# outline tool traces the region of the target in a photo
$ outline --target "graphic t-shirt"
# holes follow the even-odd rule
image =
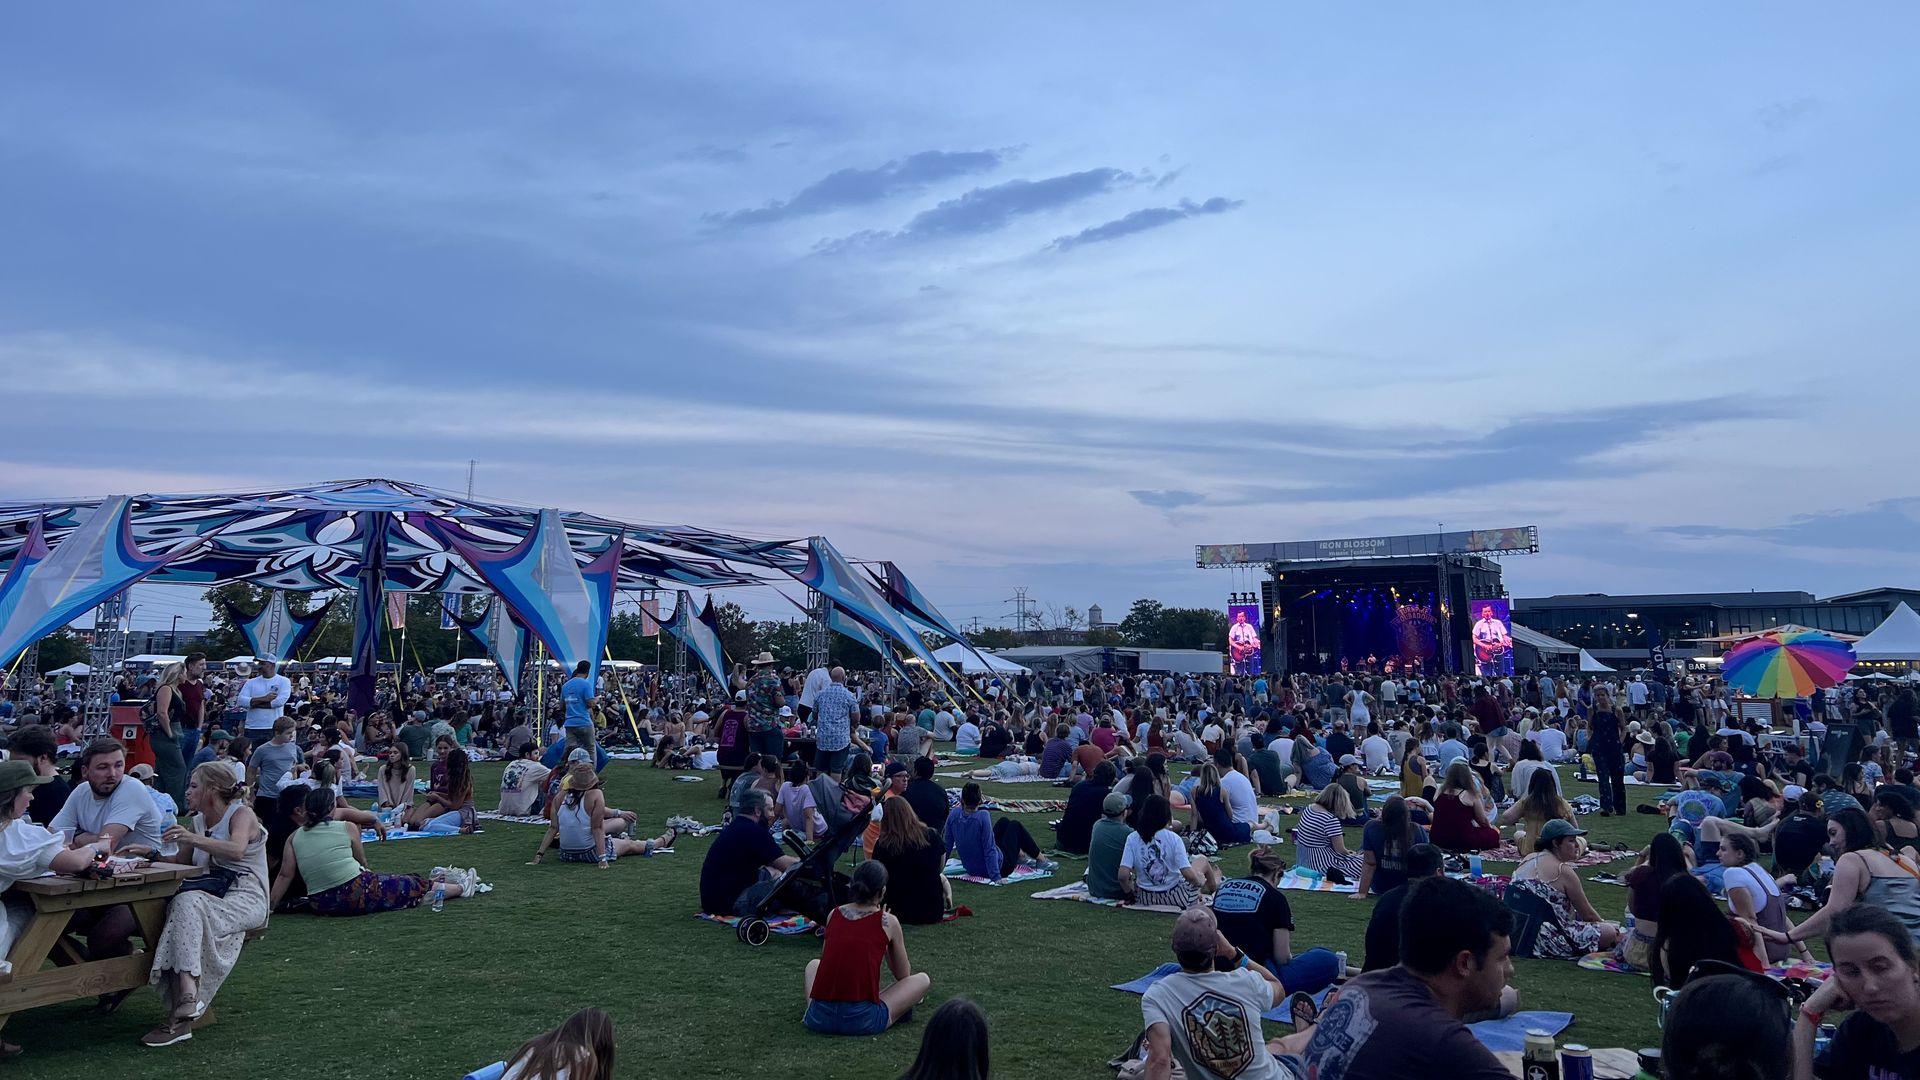
[[[1363,974],[1348,982],[1337,1002],[1323,1013],[1303,1056],[1308,1075],[1318,1080],[1402,1080],[1407,1077],[1442,1076],[1452,1080],[1512,1080],[1513,1074],[1458,1020],[1444,1010],[1423,981],[1401,965]]]
[[[1293,931],[1294,924],[1289,905],[1281,891],[1263,880],[1249,877],[1227,880],[1221,884],[1214,898],[1214,909],[1220,930],[1234,946],[1242,950],[1257,963],[1266,964],[1273,958],[1273,931],[1277,929]]]
[[[1163,1023],[1169,1030],[1172,1056],[1191,1080],[1284,1080],[1289,1075],[1266,1049],[1260,1015],[1273,1005],[1272,986],[1256,971],[1244,968],[1227,972],[1175,972],[1154,983],[1142,998],[1142,1014],[1147,1028]]]
[[[1896,1036],[1888,1027],[1863,1013],[1855,1012],[1840,1025],[1826,1055],[1815,1072],[1823,1080],[1913,1080],[1920,1077],[1920,1050],[1900,1052]]]
[[[1134,871],[1137,889],[1153,892],[1164,892],[1176,888],[1184,878],[1183,871],[1191,866],[1191,858],[1181,838],[1170,830],[1161,829],[1150,843],[1142,840],[1137,830],[1128,837],[1119,865]]]

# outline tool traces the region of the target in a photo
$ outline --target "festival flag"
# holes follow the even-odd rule
[[[870,573],[890,605],[897,611],[911,619],[960,643],[984,665],[992,666],[953,623],[947,619],[892,561],[882,563],[883,573]]]
[[[199,547],[190,543],[161,556],[147,556],[134,544],[131,530],[131,497],[117,496],[105,499],[51,550],[45,542],[43,522],[37,518],[23,547],[0,586],[0,659],[10,659],[37,641],[166,565],[170,561]]]
[[[408,594],[401,592],[392,592],[384,594],[388,628],[394,631],[405,630],[408,599]]]
[[[1650,666],[1660,680],[1664,682],[1670,678],[1671,673],[1668,666],[1668,660],[1661,634],[1657,629],[1650,627],[1647,630],[1649,641],[1649,654]]]
[[[660,624],[657,598],[649,598],[641,601],[639,605],[641,617],[641,628],[640,637],[656,637],[660,632]]]
[[[440,630],[455,630],[460,626],[461,604],[461,597],[455,593],[443,593],[441,600],[441,615]]]
[[[673,615],[664,625],[664,629],[686,645],[715,679],[724,685],[727,681],[726,662],[723,648],[715,626],[695,613],[690,595],[684,589],[676,592],[676,605]]]
[[[792,575],[804,585],[821,593],[875,631],[905,647],[956,693],[960,690],[943,666],[935,659],[918,633],[846,560],[824,537],[815,536],[808,540],[809,555],[805,567]]]
[[[222,601],[223,610],[241,633],[256,656],[269,655],[277,657],[283,661],[293,659],[325,618],[334,600],[305,615],[291,613],[284,590],[272,590],[258,613],[249,617],[230,602]]]
[[[533,639],[502,599],[495,595],[481,614],[471,622],[461,621],[459,626],[476,640],[495,663],[511,690],[517,694]]]
[[[477,546],[472,535],[450,521],[428,518],[428,523],[509,606],[525,627],[547,646],[554,658],[568,665],[583,660],[590,664],[589,679],[596,679],[604,654],[615,583],[624,546],[624,535],[615,535],[604,552],[582,567],[576,558],[559,510],[541,510],[534,528],[517,545],[497,553]]]

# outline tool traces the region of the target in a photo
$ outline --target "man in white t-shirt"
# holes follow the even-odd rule
[[[287,678],[276,673],[277,657],[270,655],[256,656],[256,673],[241,686],[235,700],[246,709],[245,733],[254,746],[258,746],[271,738],[275,722],[281,717],[292,692],[292,686]]]
[[[1141,998],[1147,1050],[1145,1076],[1150,1080],[1165,1080],[1176,1060],[1190,1080],[1289,1080],[1302,1074],[1297,1061],[1275,1057],[1302,1048],[1312,1029],[1292,1047],[1284,1040],[1266,1041],[1260,1016],[1280,1003],[1287,993],[1277,979],[1260,964],[1252,962],[1220,933],[1214,914],[1206,906],[1195,906],[1177,916],[1171,945],[1181,968],[1152,984]],[[1225,961],[1229,969],[1218,971],[1219,961]]]
[[[1538,745],[1544,759],[1551,762],[1562,760],[1566,754],[1567,742],[1565,732],[1561,728],[1557,719],[1545,725],[1537,728],[1530,732],[1528,737]]]
[[[1363,739],[1358,748],[1366,773],[1370,775],[1381,775],[1390,771],[1393,759],[1392,743],[1383,735],[1375,732]]]
[[[83,784],[75,788],[48,827],[56,834],[67,828],[74,831],[71,847],[82,847],[100,840],[107,840],[115,851],[131,848],[158,851],[162,846],[162,833],[175,822],[164,820],[147,788],[137,780],[127,780],[124,747],[117,740],[102,738],[90,742],[82,752],[79,768]]]

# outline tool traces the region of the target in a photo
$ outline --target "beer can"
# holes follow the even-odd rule
[[[1576,1044],[1569,1044],[1562,1049],[1560,1056],[1561,1068],[1561,1080],[1594,1080],[1594,1067],[1592,1054],[1587,1046]]]

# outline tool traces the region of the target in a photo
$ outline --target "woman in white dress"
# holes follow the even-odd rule
[[[169,902],[166,926],[155,948],[150,982],[162,986],[168,1010],[166,1022],[144,1036],[141,1043],[154,1048],[191,1039],[197,1022],[203,1022],[208,1006],[238,960],[246,932],[266,926],[268,918],[268,874],[265,853],[266,832],[245,802],[229,768],[211,761],[193,770],[187,791],[188,808],[194,813],[193,828],[170,827],[162,838],[193,854],[193,863],[228,881],[223,895],[199,889],[183,889]]]
[[[106,849],[106,845],[92,845],[66,850],[60,836],[28,819],[27,814],[35,788],[56,778],[52,775],[38,776],[31,763],[23,760],[0,761],[0,891],[9,890],[16,882],[42,876],[50,871],[70,874],[86,870]],[[6,958],[35,910],[27,898],[10,894],[5,897],[4,919],[0,919],[0,974],[10,974],[12,969]],[[23,1051],[19,1046],[0,1040],[0,1058],[16,1057]]]

